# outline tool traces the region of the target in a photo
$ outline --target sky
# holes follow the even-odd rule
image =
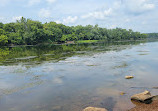
[[[13,22],[14,22],[22,17],[29,18],[29,19],[41,21],[43,23],[53,21],[64,24],[70,26],[82,25],[84,26],[89,24],[92,25],[98,24],[101,27],[109,28],[110,29],[118,27],[120,28],[131,29],[144,33],[158,32],[158,0],[0,0],[0,22],[6,23]]]

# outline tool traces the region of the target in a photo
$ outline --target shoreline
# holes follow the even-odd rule
[[[43,46],[48,45],[67,45],[71,44],[69,45],[74,44],[84,44],[99,43],[104,43],[108,44],[113,43],[120,43],[135,42],[145,42],[148,40],[146,39],[142,40],[130,40],[116,41],[106,41],[94,40],[90,41],[92,40],[89,41],[89,39],[87,43],[86,41],[88,40],[86,40],[82,42],[75,41],[69,42],[69,40],[67,44],[67,42],[63,43],[44,43],[32,45],[19,45],[11,44],[4,46],[0,46],[1,47],[14,47],[23,46],[21,47],[25,46],[30,47],[34,46],[38,46],[43,45]]]

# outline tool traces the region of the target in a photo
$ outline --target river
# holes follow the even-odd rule
[[[149,90],[153,95],[158,95],[158,89],[153,89],[153,87],[158,87],[158,42],[119,42],[117,43],[102,43],[80,44],[54,45],[32,46],[4,47],[0,48],[0,111],[82,111],[86,107],[90,106],[97,107],[102,107],[107,109],[110,111],[125,111],[136,106],[131,102],[130,97],[134,94],[142,92],[145,90]],[[124,79],[126,75],[131,75],[135,78],[128,80]],[[123,95],[119,94],[122,92],[126,93]]]

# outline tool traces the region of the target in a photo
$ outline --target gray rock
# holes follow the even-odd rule
[[[109,111],[107,109],[103,108],[92,107],[88,107],[83,110],[84,111]]]
[[[151,100],[153,96],[152,97],[149,91],[144,91],[144,92],[137,94],[136,94],[131,97],[131,101],[132,100],[143,102],[145,103],[147,100]]]

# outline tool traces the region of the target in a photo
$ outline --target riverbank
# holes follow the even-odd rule
[[[30,46],[32,47],[33,46],[40,46],[55,45],[61,45],[76,44],[86,44],[90,43],[88,44],[93,43],[103,43],[109,45],[107,44],[111,45],[109,44],[113,45],[111,44],[116,45],[122,44],[137,43],[144,43],[149,41],[147,39],[143,39],[141,40],[129,40],[115,41],[107,41],[101,40],[103,41],[99,40],[86,40],[72,41],[68,41],[61,43],[54,42],[48,43],[44,43],[33,45],[24,45],[26,44],[22,45],[10,44],[6,46],[0,46],[1,47],[13,47],[24,46],[28,46],[26,47]]]
[[[158,111],[158,100],[153,101],[151,104],[147,104],[135,103],[136,105],[137,106],[133,108],[128,111]]]

